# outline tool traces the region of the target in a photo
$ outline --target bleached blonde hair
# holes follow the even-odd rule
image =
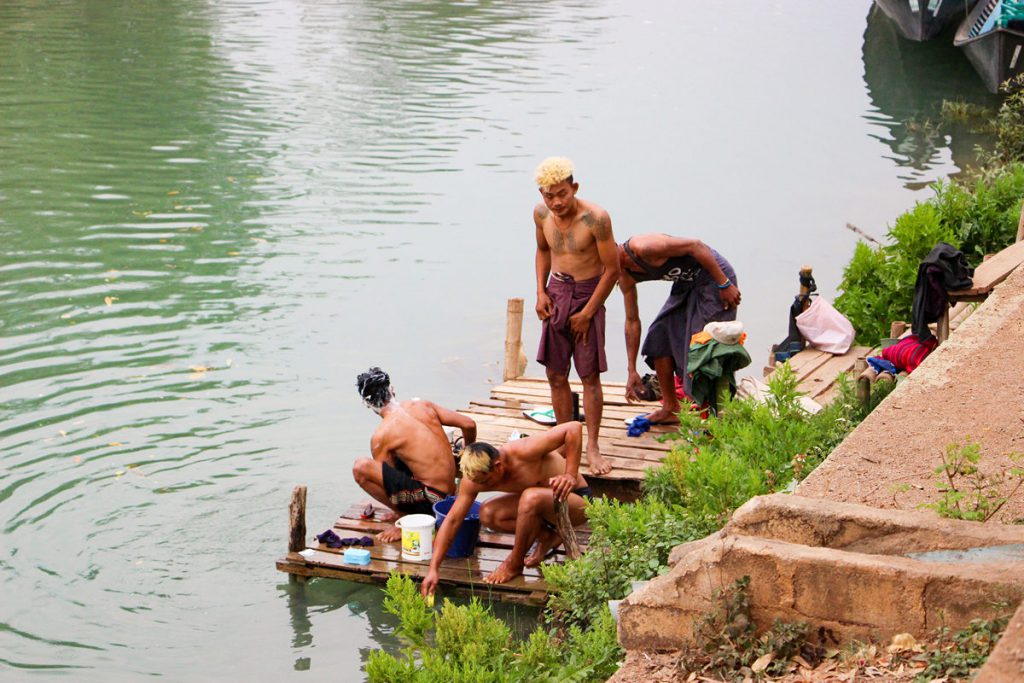
[[[547,188],[573,176],[574,170],[572,161],[564,157],[550,157],[542,161],[535,171],[535,180],[538,186],[542,188]]]
[[[494,463],[499,456],[497,449],[489,443],[483,442],[473,442],[462,449],[459,459],[462,476],[476,482],[491,471]]]

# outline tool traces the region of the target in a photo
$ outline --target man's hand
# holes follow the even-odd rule
[[[439,580],[439,576],[436,569],[431,568],[421,583],[420,592],[425,597],[433,595]]]
[[[585,345],[587,335],[589,331],[592,319],[581,311],[569,317],[570,330],[574,339],[578,343],[583,342]]]
[[[548,479],[548,484],[552,489],[557,500],[565,500],[575,487],[578,478],[564,473]]]
[[[540,292],[537,297],[537,301],[535,309],[539,320],[543,321],[550,317],[554,312],[554,307],[550,298],[546,292]]]
[[[741,293],[735,285],[731,285],[727,288],[718,292],[723,305],[724,309],[737,308],[740,303],[741,297]]]
[[[629,371],[626,383],[625,396],[627,402],[632,403],[641,401],[639,393],[645,390],[642,379],[637,371]]]

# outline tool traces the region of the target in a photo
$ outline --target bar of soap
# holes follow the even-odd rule
[[[363,565],[368,565],[371,559],[370,555],[370,551],[360,548],[348,548],[344,551],[343,558],[343,562],[348,564]]]

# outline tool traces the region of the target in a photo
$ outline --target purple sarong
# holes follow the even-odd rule
[[[675,362],[675,372],[683,381],[686,394],[691,397],[691,379],[686,371],[691,336],[702,330],[708,322],[736,320],[736,309],[724,309],[717,284],[707,271],[702,268],[692,281],[680,280],[675,281],[668,298],[648,330],[641,352],[648,366],[654,367],[654,359],[660,357],[672,357]],[[711,250],[720,268],[733,283],[738,285],[734,269],[719,253]]]
[[[605,351],[605,309],[602,305],[592,319],[590,327],[584,341],[577,344],[573,338],[569,323],[569,317],[583,309],[600,281],[601,276],[578,282],[568,275],[553,273],[548,283],[546,290],[554,306],[554,313],[542,323],[542,333],[538,352],[537,361],[555,373],[568,376],[571,359],[580,378],[607,371],[607,363]]]

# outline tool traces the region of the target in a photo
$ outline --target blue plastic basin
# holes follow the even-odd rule
[[[464,558],[472,555],[479,539],[480,523],[479,515],[480,503],[475,500],[470,510],[465,517],[446,554],[447,558]],[[435,528],[439,529],[450,510],[456,498],[452,495],[432,505],[435,515]]]

